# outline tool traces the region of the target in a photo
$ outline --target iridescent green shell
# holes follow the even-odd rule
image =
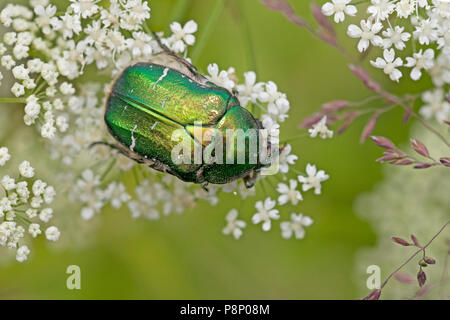
[[[196,125],[200,122],[202,126],[222,131],[225,138],[225,129],[241,129],[245,132],[249,129],[260,129],[260,123],[245,109],[241,107],[237,98],[224,88],[215,85],[206,81],[202,83],[174,69],[151,63],[137,63],[125,69],[119,76],[113,85],[106,102],[105,121],[108,128],[113,137],[136,158],[141,158],[154,163],[156,169],[170,173],[187,182],[223,184],[244,176],[259,166],[257,164],[245,162],[244,164],[195,164],[192,153],[191,158],[191,164],[176,164],[172,161],[171,154],[172,149],[181,142],[171,140],[173,131],[181,128],[184,143],[189,143],[192,148],[207,148],[209,145],[201,145],[193,133]],[[239,150],[235,149],[236,156],[239,152],[247,153],[249,150]],[[245,157],[248,161],[248,153]]]

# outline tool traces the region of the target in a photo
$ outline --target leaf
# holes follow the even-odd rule
[[[429,153],[425,145],[416,139],[410,139],[411,144],[415,151],[419,154],[425,157],[430,157]]]

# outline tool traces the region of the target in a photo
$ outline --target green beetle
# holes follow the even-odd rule
[[[184,67],[184,71],[157,64],[146,62],[137,63],[126,68],[117,78],[113,84],[107,97],[104,118],[107,127],[110,133],[117,141],[119,145],[110,145],[135,161],[146,164],[159,171],[171,174],[186,182],[200,183],[205,187],[208,183],[217,184],[224,184],[243,177],[247,187],[253,187],[258,172],[266,165],[251,148],[251,135],[247,134],[253,130],[259,131],[263,125],[248,111],[241,107],[237,97],[224,88],[210,82],[198,72],[190,63],[169,51],[169,55]],[[216,162],[195,161],[194,152],[183,156],[186,161],[174,161],[173,150],[180,147],[184,150],[201,150],[203,156],[207,150]],[[226,131],[231,129],[240,129],[244,134],[245,144],[238,144],[238,137],[234,137],[231,144],[223,147],[222,157],[217,151],[218,142],[224,142]],[[245,160],[243,162],[228,164],[227,159],[231,151],[232,156]],[[203,137],[207,132],[211,138],[206,141]],[[270,152],[270,145],[265,148]],[[178,132],[175,140],[174,132]],[[166,52],[169,50],[161,45]]]

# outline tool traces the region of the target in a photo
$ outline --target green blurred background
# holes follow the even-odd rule
[[[375,244],[376,238],[368,224],[356,217],[353,207],[354,198],[362,192],[370,190],[382,177],[382,166],[373,161],[382,151],[371,143],[359,144],[359,136],[365,121],[356,122],[344,135],[328,140],[304,138],[293,142],[293,152],[300,156],[295,167],[302,172],[309,161],[330,174],[331,179],[323,184],[323,195],[318,197],[309,192],[303,194],[304,201],[299,204],[297,210],[311,216],[315,222],[307,231],[306,239],[299,241],[282,239],[278,225],[268,233],[263,233],[258,226],[249,225],[244,231],[244,236],[238,241],[222,235],[221,230],[225,224],[224,217],[228,210],[239,205],[238,198],[230,195],[215,208],[204,203],[180,216],[175,214],[155,222],[144,220],[133,220],[126,209],[117,212],[108,209],[99,217],[98,228],[92,230],[93,240],[84,248],[52,251],[44,241],[36,242],[30,261],[20,264],[14,262],[0,267],[0,298],[85,299],[345,299],[357,298],[354,272],[354,255],[358,249]],[[359,100],[369,95],[362,85],[346,68],[346,60],[330,47],[314,39],[304,30],[288,22],[281,14],[268,10],[257,0],[237,0],[242,10],[241,20],[235,18],[232,5],[227,1],[218,21],[210,28],[211,35],[195,64],[203,71],[209,63],[216,62],[222,68],[235,67],[238,75],[250,69],[252,64],[248,57],[249,38],[242,31],[242,23],[247,24],[254,53],[256,70],[261,81],[274,80],[282,92],[286,92],[291,103],[290,116],[281,133],[283,139],[300,134],[298,126],[302,119],[317,110],[322,103],[335,99]],[[187,10],[177,17],[182,24],[193,18],[199,25],[197,36],[201,36],[215,2],[211,0],[188,0]],[[166,30],[179,1],[171,0],[151,0],[151,27],[156,30]],[[407,140],[408,128],[401,124],[401,113],[394,112],[383,116],[374,133],[389,132],[389,136],[397,143]],[[82,275],[82,290],[66,290],[66,267],[73,264],[80,266]],[[21,109],[6,113],[11,106],[2,105],[0,110],[18,130],[24,130]],[[311,21],[309,0],[292,0],[291,3],[297,12]],[[243,214],[248,221],[254,212],[253,199],[245,206]],[[337,30],[346,45],[356,46],[355,42],[347,39],[343,25]],[[70,207],[54,215],[77,215]],[[399,90],[408,89],[411,83],[404,80]],[[384,76],[376,72],[378,79],[389,85]],[[10,1],[0,0],[0,8]],[[11,146],[12,152],[20,146]],[[21,149],[28,150],[25,144]]]

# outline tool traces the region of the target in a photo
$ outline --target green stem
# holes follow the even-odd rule
[[[24,98],[0,98],[0,103],[25,103],[26,101],[26,99]]]
[[[194,63],[197,63],[202,51],[211,35],[214,26],[218,20],[220,14],[223,8],[224,0],[217,0],[215,5],[204,28],[202,34],[201,32],[197,42],[192,51],[191,58]]]
[[[290,142],[296,140],[300,138],[307,137],[308,135],[307,133],[303,133],[303,134],[298,135],[291,138],[286,139],[282,140],[280,140],[280,145],[282,145],[288,142]]]

